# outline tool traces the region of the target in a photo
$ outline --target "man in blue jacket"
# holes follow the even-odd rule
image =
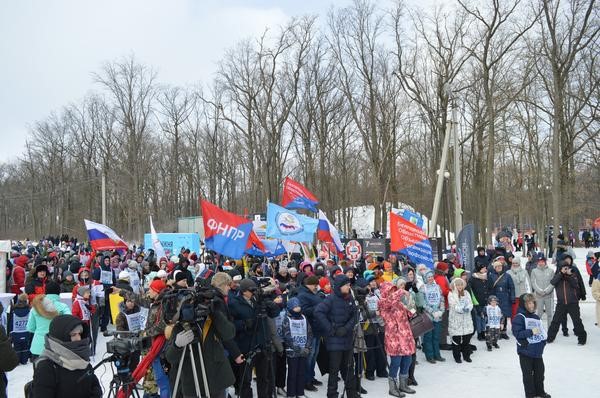
[[[299,299],[303,313],[306,317],[311,327],[313,335],[311,346],[311,351],[307,359],[306,364],[307,364],[305,378],[306,381],[305,390],[312,391],[317,391],[316,385],[321,385],[322,383],[316,380],[314,369],[319,348],[321,334],[319,329],[319,325],[315,319],[314,312],[317,306],[323,301],[323,297],[316,293],[319,283],[319,278],[313,275],[304,279],[303,286],[298,288],[297,297]]]
[[[544,398],[550,398],[550,395],[545,392],[544,385],[544,378],[545,368],[542,356],[547,337],[542,323],[539,317],[536,313],[536,306],[535,297],[531,294],[527,293],[520,296],[519,307],[516,315],[512,321],[512,332],[517,341],[517,353],[518,353],[523,377],[523,381],[525,392],[527,398],[539,397]]]
[[[340,372],[344,380],[348,398],[358,398],[357,386],[353,368],[353,344],[354,328],[358,322],[357,308],[351,292],[351,280],[345,275],[337,275],[334,280],[332,293],[321,303],[317,307],[314,312],[314,316],[318,323],[320,330],[324,333],[326,347],[329,358],[329,371],[327,393],[327,398],[338,398],[337,384],[337,377]]]

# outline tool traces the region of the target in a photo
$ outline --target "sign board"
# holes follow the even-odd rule
[[[370,254],[376,257],[379,256],[386,258],[386,239],[363,239],[363,249],[365,254]]]
[[[356,240],[351,240],[346,243],[345,249],[346,255],[346,256],[349,260],[354,261],[356,261],[360,259],[362,254],[362,247],[360,243]]]
[[[195,233],[158,233],[158,238],[168,256],[178,255],[183,247],[198,254],[200,253],[200,236]],[[148,233],[144,235],[144,247],[148,248],[152,248],[152,239],[151,234]]]
[[[204,236],[203,217],[183,217],[178,219],[178,233],[195,233],[199,235],[200,239],[204,240]]]

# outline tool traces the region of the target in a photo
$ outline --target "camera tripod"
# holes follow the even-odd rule
[[[199,340],[201,337],[184,347],[179,363],[172,394],[173,398],[177,396],[181,375],[186,356],[188,353],[194,380],[195,396],[200,397],[204,396],[209,398],[210,394],[209,386],[206,374],[206,370],[201,344]],[[197,348],[200,361],[200,367],[204,391],[204,395],[202,395],[202,390],[200,387],[193,349],[195,345]],[[184,324],[184,329],[189,330],[191,326],[188,324]],[[202,329],[198,328],[199,332],[199,335],[202,336]]]
[[[113,375],[113,377],[109,385],[109,390],[108,397],[118,397],[119,390],[123,389],[126,398],[132,396],[139,398],[140,395],[132,378],[131,372],[128,365],[129,357],[116,355],[113,354],[109,357],[105,358],[88,371],[81,377],[77,381],[78,384],[84,377],[94,374],[94,371],[106,363],[110,362],[114,362],[117,370]]]

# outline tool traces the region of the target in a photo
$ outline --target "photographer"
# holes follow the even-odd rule
[[[351,281],[346,275],[339,275],[334,278],[333,293],[317,306],[313,315],[318,320],[321,331],[325,331],[325,342],[329,357],[329,371],[327,393],[327,398],[338,398],[337,384],[337,378],[340,371],[345,383],[348,398],[358,398],[353,367],[353,330],[358,321],[358,313],[356,305],[351,293]]]
[[[45,339],[45,348],[35,365],[32,387],[34,397],[54,398],[66,397],[79,398],[102,398],[102,389],[98,379],[93,373],[85,375],[92,368],[89,362],[90,346],[87,336],[83,335],[83,325],[79,319],[71,315],[57,315],[50,324],[49,333]]]
[[[165,350],[165,355],[171,366],[170,376],[173,388],[180,361],[184,361],[180,377],[180,386],[178,390],[184,398],[200,397],[200,392],[195,391],[195,383],[189,351],[183,349],[191,343],[194,365],[197,371],[199,385],[202,390],[202,396],[209,396],[213,398],[226,398],[226,388],[234,384],[235,378],[226,356],[223,342],[229,342],[235,337],[235,327],[227,318],[224,308],[224,302],[216,291],[216,299],[211,300],[213,309],[208,317],[202,324],[177,322],[173,325],[168,325],[165,330],[165,336],[168,340]],[[202,365],[204,367],[209,385],[207,395],[201,374]],[[201,341],[201,347],[204,364],[200,361],[197,341]],[[231,348],[231,344],[226,345]]]
[[[581,296],[579,283],[575,272],[573,266],[563,261],[559,265],[555,274],[550,283],[555,287],[557,299],[556,309],[548,333],[547,343],[552,343],[556,336],[561,322],[566,321],[567,313],[571,317],[574,327],[574,332],[578,339],[578,345],[585,345],[587,338],[587,334],[582,323],[580,315],[579,300]]]
[[[229,309],[235,324],[236,332],[235,340],[244,356],[252,362],[236,366],[236,386],[241,398],[252,398],[251,380],[253,367],[255,368],[257,381],[257,394],[259,398],[266,398],[272,395],[270,390],[274,382],[271,372],[272,349],[270,341],[271,337],[271,329],[266,317],[275,318],[279,313],[279,308],[275,303],[264,298],[256,295],[258,289],[254,280],[245,279],[240,282],[239,290],[240,294],[232,299],[229,303]]]

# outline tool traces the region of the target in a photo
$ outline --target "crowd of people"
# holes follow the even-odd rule
[[[320,391],[330,398],[339,397],[338,381],[343,381],[343,395],[354,398],[367,393],[362,379],[387,378],[390,396],[401,397],[419,392],[417,351],[422,349],[428,367],[447,360],[442,353],[447,350],[456,364],[474,361],[472,337],[484,342],[488,352],[500,348],[501,342],[515,337],[526,397],[550,397],[544,387],[543,347],[556,339],[559,329],[568,336],[567,315],[571,318],[579,345],[586,344],[587,336],[579,312],[579,300],[585,300],[585,283],[568,250],[556,253],[554,271],[542,253],[529,251],[526,265],[503,247],[478,247],[473,271],[465,270],[453,252],[431,269],[394,253],[386,259],[369,255],[355,263],[331,259],[312,262],[294,258],[229,260],[212,253],[197,254],[184,249],[177,255],[159,258],[150,250],[94,252],[73,240],[45,241],[14,246],[7,272],[8,289],[15,294],[8,316],[6,332],[0,328],[0,352],[3,358],[0,371],[9,371],[20,363],[34,362],[34,377],[25,390],[34,397],[102,397],[103,388],[91,370],[90,359],[96,352],[98,333],[114,329],[118,332],[136,332],[151,339],[153,346],[127,354],[127,368],[134,374],[132,384],[140,382],[146,397],[204,397],[225,398],[228,394],[248,398],[253,396],[253,374],[258,398],[277,396],[302,397],[308,392]],[[594,297],[598,302],[597,315],[600,319],[599,253],[589,252],[586,261]],[[196,297],[190,318],[183,297]],[[318,379],[316,371],[328,376],[326,386]],[[61,293],[70,293],[70,305],[61,300]],[[117,296],[122,300],[116,312],[112,300]],[[547,331],[540,319],[547,317]]]

